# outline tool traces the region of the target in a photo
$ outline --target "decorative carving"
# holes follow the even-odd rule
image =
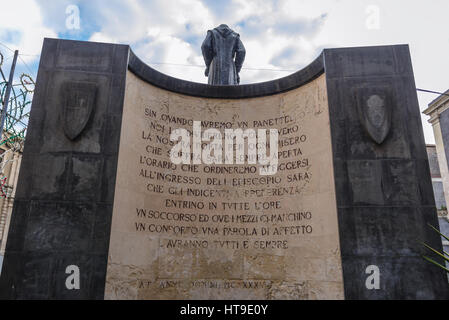
[[[67,82],[62,85],[63,107],[62,111],[63,117],[63,127],[65,135],[71,140],[74,140],[79,137],[84,130],[91,117],[94,108],[96,104],[98,87],[95,83],[83,82]]]
[[[377,144],[381,145],[387,137],[391,128],[391,121],[393,104],[392,103],[392,92],[391,88],[384,86],[386,87],[359,87],[356,91],[357,106],[360,122],[368,134]]]

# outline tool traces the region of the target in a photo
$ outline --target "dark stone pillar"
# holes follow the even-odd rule
[[[424,241],[435,248],[441,249],[440,237],[429,228],[427,224],[438,226],[434,197],[411,61],[408,45],[325,50],[325,70],[327,78],[334,160],[345,291],[346,299],[449,299],[447,278],[444,272],[437,267],[425,261],[420,255],[429,253],[419,242]],[[380,269],[381,290],[368,290],[365,285],[366,278],[365,269],[371,265],[377,265]],[[388,122],[382,122],[384,116]]]
[[[129,46],[45,39],[41,59],[27,137],[18,184],[2,275],[0,281],[0,298],[7,299],[103,299],[115,183]],[[65,285],[66,268],[71,265],[79,266],[81,278],[80,290],[68,290]]]

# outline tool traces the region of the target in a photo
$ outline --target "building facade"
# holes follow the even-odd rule
[[[431,174],[432,182],[435,198],[436,206],[438,211],[440,215],[445,215],[445,212],[447,212],[447,204],[446,202],[442,178],[438,159],[438,155],[436,145],[427,145],[427,151],[428,155]]]
[[[449,89],[445,94],[440,96],[429,104],[429,107],[423,112],[430,117],[429,122],[433,127],[435,139],[435,146],[440,170],[441,180],[445,193],[444,191],[445,202],[449,204],[449,169],[448,165],[449,153]]]
[[[447,205],[449,202],[449,169],[448,165],[449,153],[449,89],[445,93],[430,103],[427,109],[423,113],[430,117],[429,122],[433,127],[436,145],[427,147],[434,191],[435,195],[435,199],[439,214],[439,219],[440,229],[443,234],[449,236],[449,217],[447,211]],[[444,250],[449,253],[449,242],[442,238]],[[449,263],[446,264],[449,268]]]
[[[20,143],[10,141],[8,135],[5,140],[1,142],[0,149],[0,229],[0,274],[2,269],[3,259],[5,252],[6,244],[13,206],[15,193],[22,156],[22,148]]]

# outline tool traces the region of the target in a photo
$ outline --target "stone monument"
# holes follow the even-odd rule
[[[425,250],[416,239],[420,239],[437,249],[441,249],[440,237],[425,225],[438,223],[409,49],[407,45],[354,48],[326,49],[307,67],[287,77],[265,83],[242,85],[205,85],[172,78],[151,68],[140,60],[128,46],[52,39],[45,39],[9,233],[3,270],[0,280],[0,298],[13,299],[449,299],[449,290],[445,273],[421,257]],[[210,132],[223,137],[231,130],[254,131],[269,129],[279,133],[276,174],[263,175],[260,166],[244,159],[244,163],[220,164],[197,162],[195,149],[187,163],[174,163],[171,158],[174,145],[172,134],[181,128],[190,133],[200,129],[200,138],[206,147]],[[368,278],[377,270],[378,284],[373,286]],[[209,52],[210,72],[216,74],[212,56]],[[79,286],[71,284],[69,280],[78,275]],[[241,55],[234,69],[237,73],[243,60]]]

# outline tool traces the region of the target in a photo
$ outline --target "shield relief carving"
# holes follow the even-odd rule
[[[360,122],[362,126],[371,139],[380,145],[386,140],[391,129],[393,103],[392,90],[389,86],[376,86],[372,87],[358,87],[355,92],[357,103],[357,109]]]
[[[86,127],[91,117],[96,104],[98,87],[97,84],[88,82],[65,82],[62,86],[62,99],[63,103],[62,114],[63,129],[65,134],[70,140],[74,140],[80,136]]]

